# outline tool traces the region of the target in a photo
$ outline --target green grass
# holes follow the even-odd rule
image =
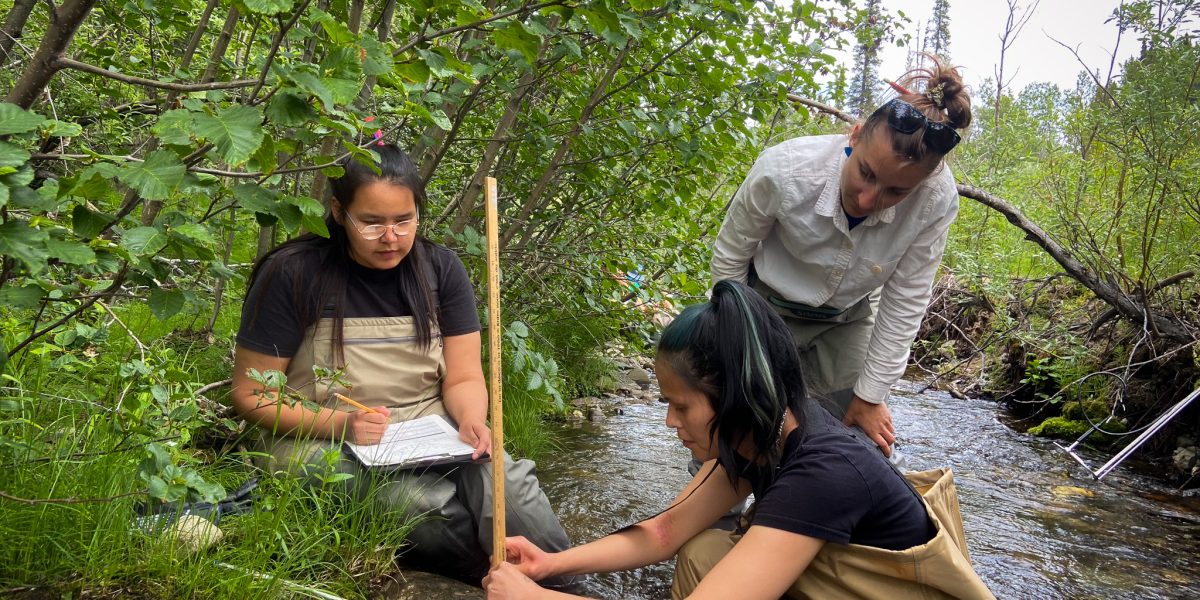
[[[34,344],[17,360],[4,364],[0,384],[0,491],[9,496],[0,500],[0,592],[21,590],[32,597],[267,598],[297,596],[296,585],[310,586],[348,598],[372,597],[386,575],[396,573],[395,555],[416,521],[398,510],[382,511],[374,501],[347,501],[343,484],[305,486],[298,479],[263,477],[238,450],[238,421],[213,412],[221,406],[196,400],[193,389],[230,377],[230,352],[240,310],[236,298],[223,306],[212,332],[203,332],[212,307],[193,304],[166,321],[159,321],[144,302],[129,302],[91,311]],[[192,552],[184,542],[138,525],[136,508],[150,499],[138,466],[147,458],[146,445],[155,439],[169,449],[173,463],[231,491],[251,477],[260,476],[255,512],[221,520],[222,540],[206,549]],[[544,419],[556,406],[542,390],[526,391],[526,373],[506,372],[505,445],[515,456],[537,458],[556,449],[554,436]],[[591,334],[563,328],[554,335],[562,343],[564,375],[586,381],[581,390],[604,381],[615,369],[609,359],[588,359],[597,342]],[[0,311],[0,333],[10,345],[27,334],[28,316]],[[220,388],[204,394],[218,400],[225,394]],[[367,497],[378,488],[367,483]]]
[[[176,445],[176,462],[231,490],[258,473],[225,443],[196,448],[188,440],[233,435],[203,404],[196,415],[184,418],[175,409],[196,403],[188,390],[228,375],[228,342],[210,343],[206,336],[178,336],[171,332],[190,317],[182,314],[166,324],[156,321],[142,305],[126,305],[116,310],[124,326],[111,326],[93,338],[55,346],[51,337],[36,345],[20,360],[7,363],[0,387],[0,493],[0,540],[0,593],[22,591],[35,597],[270,598],[292,595],[287,585],[309,585],[349,598],[371,597],[382,575],[395,572],[394,556],[416,522],[399,511],[383,512],[372,501],[348,502],[339,485],[305,487],[297,479],[261,477],[256,512],[222,520],[223,540],[204,551],[193,552],[177,539],[138,526],[135,507],[149,499],[137,469],[150,439]],[[121,371],[134,359],[148,364],[148,373]],[[229,329],[213,334],[228,341]]]
[[[293,478],[261,478],[257,512],[225,518],[221,523],[225,539],[208,550],[192,553],[178,539],[143,529],[136,521],[135,506],[145,501],[144,484],[135,474],[143,451],[137,444],[125,451],[104,452],[131,445],[108,426],[71,407],[61,406],[51,411],[29,411],[28,418],[4,420],[3,435],[38,452],[5,452],[5,473],[0,488],[11,497],[36,500],[35,504],[11,500],[0,501],[0,535],[6,542],[0,550],[0,589],[32,586],[61,595],[108,590],[115,595],[131,594],[157,598],[192,597],[234,598],[277,597],[281,583],[237,572],[255,572],[318,587],[346,597],[368,597],[374,580],[396,568],[392,560],[415,521],[378,509],[373,501],[349,502],[338,484],[306,488]],[[201,466],[202,475],[232,489],[256,472],[231,453]],[[234,570],[217,563],[235,565]]]

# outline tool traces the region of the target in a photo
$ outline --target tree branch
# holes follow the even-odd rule
[[[831,115],[847,123],[854,123],[858,120],[851,115],[831,106],[790,93],[786,95],[787,99],[795,103],[803,105]]]
[[[101,293],[81,304],[58,320],[39,331],[35,331],[24,340],[8,351],[8,358],[13,357],[26,346],[82,313],[99,301],[116,293],[124,282],[128,273],[128,265],[125,265],[114,278],[112,284]]]
[[[250,95],[250,99],[252,103],[259,93],[264,85],[272,64],[278,52],[287,33],[296,23],[305,12],[311,0],[306,0],[303,4],[296,8],[292,17],[286,24],[282,25],[276,36],[273,38],[271,47],[264,61],[262,70]]]
[[[521,13],[537,11],[544,8],[563,4],[563,0],[553,0],[532,6],[525,6],[506,11],[478,21],[463,25],[443,29],[432,33],[415,35],[393,52],[393,56],[397,57],[423,42],[427,42],[440,37],[461,31],[478,28],[483,25]]]
[[[224,82],[217,82],[190,84],[158,81],[110,71],[97,66],[63,57],[55,61],[56,68],[69,68],[90,73],[134,85],[184,93],[213,90],[234,89],[254,86],[258,80],[239,80]]]
[[[1195,271],[1185,271],[1158,282],[1153,286],[1147,290],[1146,294],[1152,294],[1165,288],[1174,285],[1192,277],[1195,275]],[[1103,325],[1109,321],[1120,315],[1115,308],[1111,308],[1094,320],[1088,331],[1087,338],[1092,338]]]
[[[3,100],[27,110],[43,92],[53,77],[62,67],[56,63],[61,58],[77,30],[94,6],[96,0],[68,0],[64,5],[52,9],[50,23],[41,42],[20,78]]]
[[[976,187],[960,184],[957,191],[960,195],[977,201],[1000,213],[1011,223],[1026,233],[1026,238],[1040,246],[1064,269],[1065,273],[1089,289],[1099,298],[1114,308],[1126,319],[1138,323],[1148,320],[1154,329],[1165,338],[1175,343],[1186,343],[1194,340],[1186,329],[1168,317],[1136,302],[1111,280],[1103,280],[1080,262],[1036,224],[1030,220],[1017,208],[1003,199]]]

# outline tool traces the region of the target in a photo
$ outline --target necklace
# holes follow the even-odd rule
[[[783,415],[780,420],[777,432],[777,443],[782,446],[783,442],[783,434],[784,426],[786,419],[786,409]]]

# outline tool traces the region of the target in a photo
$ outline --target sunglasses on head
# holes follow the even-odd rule
[[[918,109],[906,101],[897,98],[891,100],[878,108],[872,116],[879,114],[886,114],[888,123],[893,130],[906,134],[912,134],[924,126],[925,130],[923,138],[925,144],[932,150],[941,154],[948,154],[961,140],[960,135],[948,124],[930,120]]]

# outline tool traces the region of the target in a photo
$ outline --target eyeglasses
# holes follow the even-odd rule
[[[925,144],[931,149],[941,154],[948,154],[961,140],[960,135],[948,124],[930,120],[918,109],[906,101],[897,98],[891,100],[878,108],[872,116],[886,113],[889,126],[896,131],[906,134],[911,134],[923,127],[926,129],[923,139]]]
[[[398,237],[408,236],[412,232],[408,227],[417,225],[419,220],[414,217],[397,223],[384,225],[382,224],[377,224],[362,226],[347,212],[344,212],[346,216],[365,240],[372,241],[377,240],[383,237],[389,229]]]

